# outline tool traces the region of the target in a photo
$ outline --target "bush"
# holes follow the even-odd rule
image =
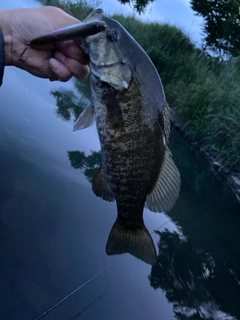
[[[119,21],[132,35],[146,51],[155,65],[161,77],[165,90],[167,99],[176,114],[176,119],[190,137],[208,150],[221,163],[240,177],[240,109],[239,105],[240,97],[240,58],[233,58],[225,62],[210,56],[205,52],[195,47],[188,36],[184,32],[178,28],[167,24],[151,23],[144,23],[131,17],[124,17],[121,15],[114,15],[113,18]],[[69,1],[52,0],[47,3],[59,6],[71,14],[82,20],[94,9],[84,0],[77,3],[73,3]],[[42,0],[46,5],[46,0]]]

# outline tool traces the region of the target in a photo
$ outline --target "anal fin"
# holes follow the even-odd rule
[[[115,197],[105,177],[105,176],[101,166],[96,173],[93,179],[92,184],[92,189],[95,195],[102,198],[103,199],[109,201],[114,201],[115,199]]]
[[[91,104],[91,106],[87,107],[79,116],[74,125],[73,130],[74,132],[80,130],[81,130],[90,126],[94,123],[95,117],[94,108]]]
[[[157,261],[157,256],[155,246],[151,236],[144,224],[141,228],[134,230],[125,228],[122,224],[119,224],[117,220],[113,226],[108,239],[106,247],[106,253],[109,255],[128,253],[145,262],[152,265],[155,265]]]
[[[148,209],[154,212],[166,212],[171,210],[178,197],[180,189],[180,174],[172,158],[171,153],[168,148],[165,153],[164,163],[163,164],[156,184],[153,190],[147,197],[145,205]]]

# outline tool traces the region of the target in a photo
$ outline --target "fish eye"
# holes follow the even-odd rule
[[[113,30],[108,30],[107,35],[108,40],[112,42],[117,42],[119,39],[119,32],[117,30],[111,29]]]

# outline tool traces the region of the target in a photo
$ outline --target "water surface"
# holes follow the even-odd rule
[[[89,89],[86,82],[51,83],[47,80],[37,79],[23,71],[8,67],[5,71],[4,83],[0,90],[1,97],[0,120],[0,228],[0,298],[1,302],[0,319],[17,320],[34,320],[82,284],[82,288],[49,313],[43,319],[69,320],[74,319],[167,319],[240,319],[239,299],[240,295],[240,231],[239,206],[226,187],[220,185],[206,165],[173,130],[171,137],[171,150],[182,177],[182,185],[179,199],[171,212],[158,214],[145,210],[144,215],[146,224],[153,237],[158,253],[158,264],[154,268],[127,254],[108,257],[105,252],[106,241],[116,216],[116,204],[106,202],[94,196],[90,183],[95,170],[100,162],[99,143],[95,125],[78,133],[72,133],[72,123],[80,110],[79,99],[82,106],[87,106]]]

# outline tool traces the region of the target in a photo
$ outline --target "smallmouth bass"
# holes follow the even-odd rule
[[[63,29],[55,32],[61,40],[69,39],[73,29],[75,42],[90,56],[92,106],[90,106],[81,113],[74,126],[74,131],[80,130],[89,126],[93,123],[95,118],[101,146],[102,158],[102,164],[95,176],[92,183],[93,193],[107,201],[116,201],[118,214],[109,236],[106,247],[106,252],[110,255],[115,254],[128,253],[150,264],[155,264],[157,257],[155,247],[151,236],[144,224],[143,215],[144,206],[155,212],[170,211],[178,196],[180,188],[180,174],[172,159],[171,153],[167,146],[170,131],[169,110],[160,78],[155,67],[146,53],[121,24],[105,15],[101,9],[97,9],[85,19],[83,23],[69,28],[66,36]],[[90,31],[93,24],[95,29],[83,36],[76,31],[79,25],[82,31],[84,23]],[[51,34],[41,38],[42,43],[54,41]],[[100,29],[95,31],[97,23],[100,23]],[[30,44],[39,44],[35,38]]]

